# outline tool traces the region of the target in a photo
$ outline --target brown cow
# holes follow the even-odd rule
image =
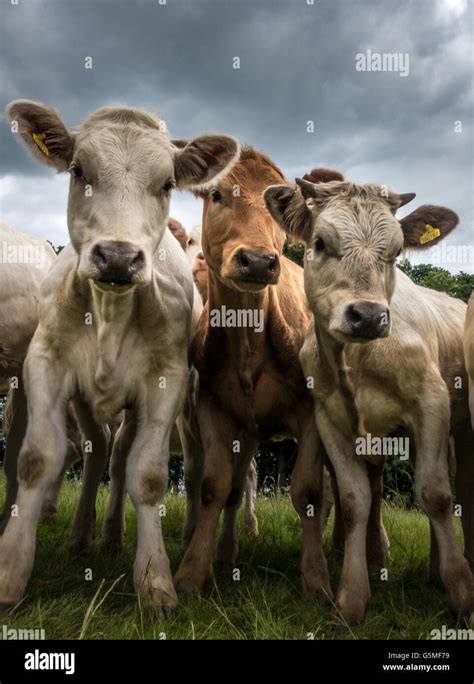
[[[205,454],[202,487],[194,494],[201,502],[196,529],[175,579],[177,589],[201,589],[211,571],[217,522],[225,506],[223,530],[218,545],[218,560],[223,563],[233,563],[238,552],[234,518],[241,500],[248,466],[260,440],[283,434],[298,439],[299,451],[291,485],[292,500],[302,520],[304,544],[302,566],[305,589],[312,594],[330,595],[328,568],[323,550],[320,514],[322,502],[322,461],[319,439],[314,424],[312,399],[304,380],[298,356],[310,318],[305,299],[302,269],[282,254],[284,235],[265,209],[261,193],[269,183],[285,183],[284,176],[270,158],[250,147],[243,147],[240,159],[227,176],[201,195],[204,200],[202,239],[203,253],[209,268],[209,296],[192,343],[194,363],[199,372],[198,419]]]
[[[457,463],[457,502],[461,504],[466,558],[474,564],[474,478],[473,435],[468,420],[466,381],[462,345],[465,305],[460,301],[419,286],[395,268],[395,260],[403,247],[419,248],[443,238],[459,221],[455,213],[442,207],[424,206],[397,222],[394,213],[415,195],[398,195],[379,185],[358,185],[340,180],[318,184],[297,180],[299,187],[275,185],[264,192],[267,208],[283,228],[306,242],[305,289],[314,318],[300,355],[306,377],[314,378],[315,413],[317,426],[336,474],[345,525],[345,556],[337,602],[346,620],[361,620],[370,594],[366,557],[366,533],[371,497],[366,464],[383,465],[384,452],[368,450],[367,445],[403,428],[416,448],[415,486],[418,501],[429,517],[438,541],[441,575],[452,610],[469,614],[474,610],[473,575],[457,544],[452,523],[452,504],[448,468],[448,439],[450,428],[454,437]]]

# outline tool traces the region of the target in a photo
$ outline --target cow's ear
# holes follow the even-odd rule
[[[7,120],[11,123],[12,132],[17,133],[29,150],[37,159],[61,172],[67,170],[72,159],[75,137],[68,130],[62,119],[54,109],[46,105],[28,100],[15,100],[8,105],[5,112]]]
[[[304,175],[303,178],[305,180],[315,184],[320,183],[324,183],[334,181],[344,181],[345,179],[343,175],[339,172],[335,170],[323,168],[317,167],[319,168],[313,168],[311,172]]]
[[[268,187],[265,191],[263,197],[268,211],[274,219],[287,234],[303,241],[309,240],[312,229],[312,216],[303,196],[296,186],[285,184],[283,185],[273,185]]]
[[[210,182],[215,183],[228,172],[239,157],[240,149],[238,142],[231,136],[210,134],[201,136],[181,146],[184,141],[173,141],[177,149],[175,160],[175,171],[177,186],[181,188],[196,189],[194,190],[205,188]]]
[[[453,211],[445,207],[430,205],[423,205],[415,210],[411,213],[400,220],[400,224],[404,235],[404,247],[408,249],[423,249],[428,248],[436,244],[447,236],[457,225],[459,221],[458,215]]]

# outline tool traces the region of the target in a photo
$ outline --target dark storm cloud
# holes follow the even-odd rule
[[[453,239],[467,240],[467,228],[472,226],[471,182],[472,134],[468,124],[472,108],[470,85],[469,44],[470,8],[461,0],[422,0],[383,2],[376,0],[315,0],[313,7],[302,0],[167,0],[165,7],[156,0],[19,0],[19,6],[2,5],[2,107],[13,98],[24,97],[43,101],[56,107],[70,125],[77,125],[89,113],[101,105],[119,103],[145,107],[165,118],[173,136],[190,136],[205,130],[227,131],[269,153],[291,178],[320,163],[349,172],[354,180],[384,182],[403,191],[415,190],[423,201],[443,202],[460,212],[464,226]],[[21,150],[4,124],[0,137],[1,173],[34,175],[49,174]],[[409,53],[409,75],[356,71],[355,56],[368,50],[383,53]],[[463,122],[463,134],[454,133],[454,121]],[[84,69],[84,58],[93,58],[93,70]],[[306,132],[306,121],[314,121],[315,133]],[[241,69],[232,69],[233,57],[240,57]]]

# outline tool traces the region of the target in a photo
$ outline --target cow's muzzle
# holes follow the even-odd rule
[[[239,271],[239,276],[241,281],[249,283],[263,284],[264,285],[277,283],[280,272],[280,265],[278,255],[257,253],[246,250],[241,250],[235,255]]]
[[[143,251],[129,242],[108,240],[98,243],[92,248],[91,259],[96,269],[97,274],[94,279],[99,282],[119,286],[129,286],[133,284],[137,276],[143,269],[145,265],[145,256]]]
[[[388,336],[390,329],[390,312],[388,307],[382,304],[375,302],[362,300],[353,302],[346,307],[345,314],[345,326],[352,337],[369,340]]]

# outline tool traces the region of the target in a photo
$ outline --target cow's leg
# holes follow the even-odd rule
[[[280,449],[278,460],[277,474],[276,495],[283,494],[285,493],[287,485],[286,459],[284,452]]]
[[[324,449],[316,428],[312,406],[300,419],[298,438],[298,449],[296,462],[293,471],[290,488],[290,492],[293,504],[301,520],[303,536],[303,549],[301,561],[301,568],[305,593],[310,597],[321,598],[326,601],[332,594],[327,563],[323,548],[322,518],[323,500],[323,459]]]
[[[134,582],[135,588],[145,605],[157,607],[165,612],[177,604],[177,598],[172,579],[169,562],[162,535],[161,519],[164,512],[163,499],[167,490],[170,434],[182,405],[188,374],[187,364],[183,363],[182,367],[163,368],[158,377],[149,377],[137,400],[137,431],[127,460],[126,471],[126,489],[135,506],[137,518],[137,550],[134,565]],[[161,389],[160,377],[166,378],[166,389]]]
[[[344,531],[345,535],[343,567],[337,594],[337,605],[348,622],[360,622],[364,615],[366,606],[370,596],[370,590],[366,552],[367,525],[371,506],[371,492],[365,461],[354,453],[352,440],[348,439],[330,419],[322,407],[316,411],[317,426],[334,469],[337,481],[341,510],[344,522]]]
[[[113,445],[109,468],[110,481],[110,494],[102,529],[101,546],[104,551],[111,553],[118,553],[123,547],[123,543],[125,527],[126,472],[127,458],[136,434],[136,415],[134,410],[128,410],[120,427],[115,437]]]
[[[258,521],[255,511],[255,499],[257,491],[257,466],[255,458],[252,458],[247,472],[245,488],[245,500],[244,523],[244,529],[247,535],[256,537],[259,534]]]
[[[191,541],[195,529],[200,507],[201,497],[201,489],[203,473],[204,455],[203,448],[200,439],[197,434],[197,426],[192,427],[189,415],[181,415],[177,422],[183,453],[186,496],[186,516],[182,534],[182,548],[184,552]]]
[[[47,521],[53,518],[57,511],[57,507],[60,490],[63,483],[65,474],[68,469],[78,461],[80,460],[81,456],[72,442],[68,439],[67,449],[64,466],[60,474],[53,483],[49,489],[42,508],[42,520]]]
[[[420,505],[430,518],[438,543],[440,563],[440,575],[447,592],[449,606],[456,613],[469,614],[474,611],[474,581],[468,562],[463,556],[456,540],[452,518],[452,501],[449,478],[448,460],[449,398],[445,384],[441,378],[429,385],[420,400],[420,412],[414,421],[416,444],[415,488],[418,501]]]
[[[6,446],[4,458],[4,470],[6,481],[6,496],[2,513],[0,520],[0,533],[3,532],[12,511],[12,507],[15,503],[18,485],[17,475],[18,463],[18,457],[26,430],[27,422],[27,402],[21,372],[18,377],[18,388],[9,390],[8,401],[11,401],[11,418],[6,439]]]
[[[461,506],[460,512],[464,538],[464,554],[469,564],[472,571],[474,572],[474,434],[468,420],[466,423],[458,428],[454,433],[456,457],[456,476],[455,480],[456,498],[456,503]]]
[[[225,504],[223,524],[217,547],[217,552],[216,557],[218,564],[224,566],[234,566],[238,553],[238,539],[237,514],[242,502],[246,484],[247,476],[252,458],[257,446],[257,441],[253,438],[241,440],[240,453],[234,455],[234,465],[231,491]]]
[[[38,353],[31,353],[31,347],[25,363],[24,373],[25,385],[28,398],[28,426],[19,457],[18,468],[18,490],[16,500],[18,515],[10,517],[0,541],[0,605],[4,608],[15,604],[21,599],[32,570],[35,554],[37,526],[46,493],[62,470],[67,447],[67,440],[65,420],[65,409],[67,401],[67,380],[59,370],[55,359],[49,359],[49,350],[45,349]]]
[[[220,407],[201,392],[198,405],[199,428],[205,453],[203,477],[201,491],[201,504],[194,534],[175,577],[176,589],[184,591],[201,590],[212,569],[217,524],[222,510],[231,492],[233,472],[233,463],[232,440],[238,430],[228,415],[221,411]]]
[[[331,477],[328,470],[324,466],[323,471],[323,497],[321,517],[321,531],[323,539],[326,531],[328,521],[334,502],[334,498],[331,483]]]
[[[82,434],[84,463],[83,468],[83,478],[80,497],[75,513],[69,540],[69,548],[75,553],[83,553],[87,552],[95,536],[96,514],[96,498],[99,485],[107,464],[108,448],[107,432],[103,427],[96,423],[89,407],[83,400],[76,398],[74,402],[74,412]]]
[[[330,556],[338,559],[343,557],[344,551],[344,541],[345,537],[344,532],[344,523],[340,503],[340,498],[335,471],[328,457],[324,464],[329,472],[331,483],[331,487],[333,495],[334,507],[334,523]]]
[[[367,559],[369,575],[377,577],[384,566],[384,531],[382,519],[383,476],[384,464],[376,465],[367,463],[367,469],[371,491],[371,506],[368,523],[367,536]]]

